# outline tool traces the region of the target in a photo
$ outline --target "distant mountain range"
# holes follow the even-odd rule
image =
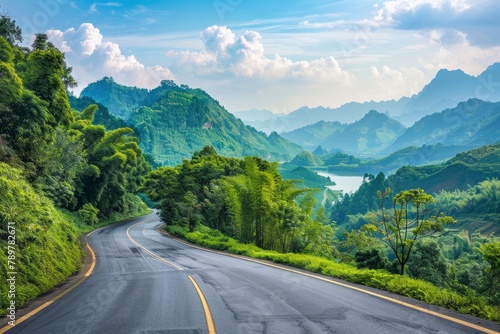
[[[382,113],[372,110],[359,120],[350,124],[342,124],[338,122],[326,122],[322,121],[290,132],[283,132],[282,136],[300,145],[306,150],[312,151],[319,146],[327,150],[339,150],[357,156],[361,155],[366,156],[376,156],[381,152],[388,148],[406,129],[402,124]]]
[[[181,163],[183,159],[190,158],[194,152],[200,150],[206,145],[212,145],[221,155],[238,157],[249,156],[258,156],[273,161],[285,161],[289,160],[302,151],[301,147],[288,141],[276,133],[266,134],[246,125],[240,120],[227,111],[215,100],[201,89],[192,89],[185,85],[178,86],[172,81],[164,80],[159,87],[152,90],[147,90],[134,87],[129,87],[118,84],[111,78],[105,78],[97,82],[92,83],[82,91],[80,99],[90,98],[107,107],[110,113],[120,117],[129,125],[136,129],[141,140],[140,145],[145,152],[151,154],[157,163],[161,165],[175,165]],[[72,102],[82,108],[81,103],[77,99]],[[87,101],[89,105],[92,100]]]
[[[285,116],[286,115],[281,113],[277,114],[276,114],[269,110],[263,109],[252,109],[250,110],[233,112],[233,115],[245,122],[266,121],[279,117]]]
[[[411,97],[403,97],[398,100],[393,100],[376,102],[372,101],[362,103],[352,102],[343,105],[337,108],[319,107],[314,108],[302,107],[284,116],[280,116],[269,119],[259,119],[246,116],[246,123],[262,131],[269,133],[273,131],[282,132],[289,132],[304,126],[322,121],[346,123],[351,123],[361,118],[370,110],[375,110],[386,113],[406,126],[410,126],[423,117],[446,109],[455,107],[458,103],[473,98],[495,102],[500,100],[500,63],[494,63],[477,77],[469,75],[460,70],[451,71],[444,69],[439,71],[433,80],[423,88],[421,92]],[[251,114],[251,110],[246,113]]]
[[[500,143],[500,102],[488,102],[477,99],[470,99],[460,103],[454,108],[448,109],[424,117],[409,128],[405,128],[402,124],[384,114],[372,110],[360,120],[350,124],[343,124],[336,122],[320,122],[289,132],[282,133],[283,137],[302,146],[305,150],[313,152],[324,160],[325,164],[335,170],[362,171],[383,171],[388,172],[404,165],[416,166],[448,159],[458,153],[486,145]],[[328,157],[327,153],[336,153],[341,152],[363,160],[349,164],[340,164],[327,162]],[[302,160],[308,156],[303,153],[296,157]]]
[[[448,109],[424,117],[409,128],[390,145],[385,151],[385,153],[390,153],[408,146],[420,146],[424,144],[442,144],[446,146],[457,145],[466,146],[470,148],[474,148],[489,144],[497,143],[500,139],[500,102],[493,103],[475,99],[471,99],[467,101],[459,103],[455,108]]]

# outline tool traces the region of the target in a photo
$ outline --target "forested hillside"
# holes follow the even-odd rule
[[[20,47],[16,44],[22,40],[21,30],[7,16],[2,16],[3,28],[0,37],[0,235],[1,280],[5,283],[7,271],[17,272],[15,302],[18,308],[28,300],[60,283],[79,268],[82,254],[79,238],[82,231],[104,219],[111,220],[147,212],[147,207],[135,194],[144,177],[151,170],[138,145],[139,141],[132,129],[123,126],[122,122],[113,118],[103,109],[97,114],[98,105],[92,104],[80,111],[72,110],[68,100],[67,89],[76,85],[63,54],[48,41],[46,34],[37,34],[31,48]],[[0,289],[2,313],[7,307],[7,284],[2,284]],[[107,126],[92,124],[96,116]],[[15,264],[7,270],[7,263]],[[22,251],[22,256],[14,255]]]
[[[446,109],[441,112],[426,116],[418,121],[404,132],[385,152],[389,153],[408,146],[420,146],[424,144],[430,145],[439,143],[446,146],[457,145],[468,146],[469,149],[498,142],[499,135],[500,115],[500,102],[495,103],[483,101],[478,99],[471,99],[467,101],[459,103],[455,108]]]
[[[355,156],[364,155],[369,156],[380,155],[381,152],[392,144],[406,129],[402,124],[384,114],[371,110],[362,118],[350,124],[341,124],[337,122],[320,122],[286,133],[281,134],[291,141],[300,145],[305,149],[312,150],[319,146],[329,150],[339,150]]]
[[[287,161],[303,150],[300,147],[287,141],[276,133],[272,133],[268,136],[248,126],[228,112],[215,100],[201,89],[192,89],[185,85],[178,86],[174,82],[166,80],[162,82],[160,86],[150,91],[119,85],[108,77],[88,86],[80,95],[88,96],[105,105],[119,99],[124,95],[129,94],[127,98],[121,101],[119,110],[114,107],[108,107],[111,112],[125,119],[127,123],[137,129],[141,140],[140,145],[145,152],[151,154],[159,165],[175,165],[181,163],[182,159],[189,158],[195,151],[200,150],[206,145],[213,145],[220,154],[233,157],[258,156],[273,161]]]
[[[337,225],[338,248],[344,261],[368,268],[383,268],[396,272],[403,264],[406,268],[405,274],[461,293],[482,295],[495,305],[500,304],[500,287],[495,279],[499,269],[492,258],[498,257],[500,249],[499,239],[500,233],[500,144],[483,147],[459,154],[443,164],[401,168],[394,174],[386,178],[382,172],[377,175],[365,174],[363,184],[355,193],[344,195],[334,203],[329,212],[329,216]],[[425,207],[421,213],[445,222],[450,215],[456,221],[452,226],[441,227],[433,223],[421,229],[418,225],[418,206]],[[401,213],[407,203],[412,208],[407,210],[411,221],[396,218],[387,224],[386,217]],[[410,200],[418,190],[427,193],[432,197],[423,196],[417,201]],[[418,241],[418,233],[431,231],[435,231]]]
[[[110,112],[124,120],[128,119],[133,111],[141,106],[146,102],[149,105],[148,100],[149,90],[135,87],[129,87],[117,84],[115,82],[113,78],[105,77],[102,80],[92,83],[83,89],[80,95],[82,97],[91,97],[96,101],[108,107]]]
[[[369,174],[365,174],[365,180],[359,190],[352,195],[347,194],[339,201],[335,205],[331,213],[331,218],[339,224],[347,223],[349,219],[348,215],[365,214],[371,210],[375,210],[378,206],[376,192],[390,187],[394,193],[413,188],[420,188],[431,194],[437,194],[443,191],[447,192],[466,191],[484,181],[500,179],[500,144],[483,147],[458,154],[453,158],[442,164],[417,167],[406,166],[399,169],[393,174],[386,178],[382,172],[376,176]],[[499,203],[491,206],[492,213],[497,212]],[[456,198],[458,203],[461,198]],[[500,225],[497,229],[500,233]]]

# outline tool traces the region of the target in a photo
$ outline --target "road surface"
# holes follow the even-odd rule
[[[71,334],[84,333],[122,334],[253,333],[354,333],[417,333],[456,334],[485,333],[479,330],[386,300],[323,280],[255,262],[194,248],[159,233],[157,229],[160,223],[157,215],[151,214],[125,223],[108,226],[96,231],[88,237],[89,244],[95,252],[97,261],[93,274],[75,289],[40,312],[15,327],[7,333]],[[468,317],[476,322],[485,323],[479,319]]]

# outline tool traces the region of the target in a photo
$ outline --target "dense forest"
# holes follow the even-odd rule
[[[131,129],[118,120],[112,118],[102,106],[92,104],[79,111],[70,108],[67,90],[76,84],[66,63],[64,55],[49,42],[45,34],[37,34],[30,48],[18,46],[22,39],[21,31],[9,17],[2,16],[0,22],[0,251],[0,275],[5,282],[8,271],[15,271],[7,266],[9,260],[15,259],[16,270],[19,274],[16,281],[16,304],[21,305],[30,299],[60,283],[79,268],[83,252],[79,240],[80,234],[103,220],[111,221],[147,212],[147,207],[135,193],[150,168],[139,146],[139,140]],[[0,290],[0,303],[2,311],[7,308],[7,284],[2,284]],[[93,124],[97,117],[107,126]],[[23,256],[15,258],[15,253],[20,250]]]
[[[175,167],[162,167],[150,173],[143,186],[143,191],[159,204],[163,220],[169,225],[177,225],[189,227],[192,232],[198,224],[204,224],[244,243],[251,243],[261,248],[286,252],[303,252],[327,256],[331,256],[333,231],[323,211],[313,212],[314,200],[307,188],[298,188],[293,181],[283,179],[279,173],[277,163],[271,163],[258,157],[229,158],[218,155],[212,147],[208,146],[194,154],[191,160],[184,160],[182,164]]]

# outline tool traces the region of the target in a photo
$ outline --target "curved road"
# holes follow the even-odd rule
[[[447,320],[317,278],[259,263],[195,248],[167,237],[157,231],[160,222],[158,216],[152,214],[124,223],[107,226],[88,236],[88,242],[95,252],[97,261],[93,274],[75,289],[45,309],[13,328],[8,333],[74,334],[78,333],[133,334],[209,333],[354,333],[445,333],[456,334],[485,333],[480,330]],[[500,326],[472,317],[466,317],[476,323],[487,323],[498,331]]]

